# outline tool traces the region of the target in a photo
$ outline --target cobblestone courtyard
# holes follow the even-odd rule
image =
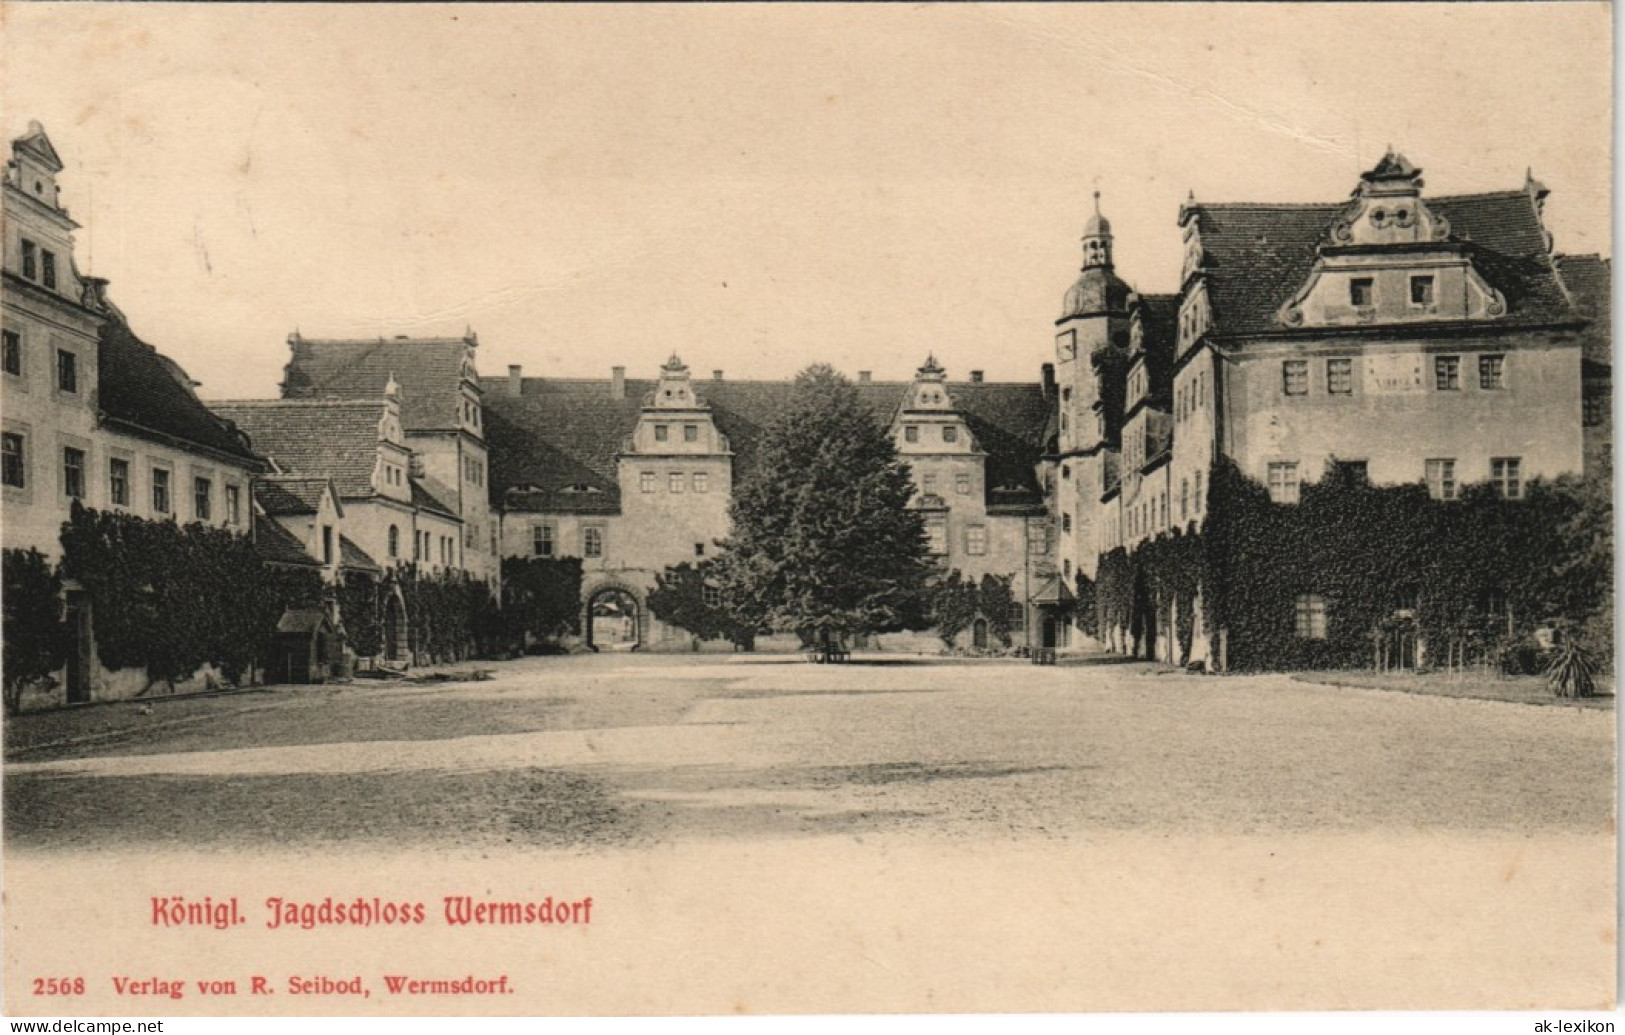
[[[1237,834],[1309,831],[1473,831],[1601,833],[1613,816],[1613,714],[1308,685],[1281,676],[1219,678],[1151,673],[1134,666],[1036,667],[1006,663],[951,664],[924,660],[814,667],[796,659],[618,655],[530,659],[498,665],[491,681],[275,689],[226,697],[124,704],[21,717],[8,725],[5,798],[7,837],[12,848],[167,845],[534,845],[584,848],[722,839],[881,834],[957,839],[1055,839],[1115,830]]]

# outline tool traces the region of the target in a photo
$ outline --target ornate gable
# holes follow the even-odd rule
[[[1421,170],[1391,149],[1375,167],[1367,172],[1317,248],[1317,259],[1304,284],[1278,312],[1278,323],[1288,327],[1365,325],[1436,321],[1493,320],[1507,315],[1506,300],[1475,270],[1468,245],[1452,236],[1450,221],[1423,201]]]

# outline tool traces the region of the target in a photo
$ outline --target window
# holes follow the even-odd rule
[[[1324,640],[1326,636],[1326,609],[1323,597],[1313,594],[1299,594],[1295,601],[1295,630],[1298,637],[1303,639]]]
[[[3,451],[0,451],[0,460],[4,463],[0,469],[0,479],[4,485],[17,488],[26,488],[25,444],[23,434],[7,432],[0,436],[0,443],[3,443]]]
[[[441,561],[443,565],[450,566],[452,557],[453,539],[447,535],[440,538],[441,550]]]
[[[35,243],[27,239],[21,239],[22,277],[31,280],[37,279],[37,247]]]
[[[1361,460],[1357,461],[1350,461],[1335,461],[1335,468],[1340,478],[1346,482],[1358,484],[1369,482],[1368,461]]]
[[[42,283],[46,288],[55,289],[57,283],[55,254],[47,250],[42,250]]]
[[[1046,522],[1040,522],[1030,525],[1029,546],[1029,555],[1043,557],[1048,554],[1050,542],[1050,525]]]
[[[705,542],[696,542],[694,545],[694,555],[698,558],[703,558],[705,555]]]
[[[1455,474],[1455,460],[1448,458],[1425,460],[1425,478],[1431,498],[1438,500],[1453,500],[1457,498],[1457,486]]]
[[[654,437],[657,442],[664,442],[668,440],[669,434],[669,429],[667,425],[661,424],[654,425]]]
[[[709,477],[707,473],[703,472],[695,472],[692,476],[692,487],[694,492],[699,493],[707,493],[709,489]]]
[[[152,468],[152,508],[154,513],[161,514],[169,514],[171,510],[170,489],[170,471],[160,468]]]
[[[688,443],[694,443],[698,441],[699,434],[699,429],[697,425],[693,424],[684,424],[683,431],[684,441]]]
[[[1308,390],[1308,362],[1303,360],[1289,360],[1283,362],[1283,392],[1287,395],[1306,395]]]
[[[1517,499],[1522,497],[1521,470],[1521,458],[1492,458],[1491,463],[1491,481],[1500,496],[1509,499]]]
[[[1183,521],[1188,517],[1189,511],[1189,481],[1183,478],[1181,482],[1180,499],[1180,520]]]
[[[603,529],[596,527],[587,527],[582,529],[582,553],[585,558],[599,558],[603,556]]]
[[[1026,612],[1025,605],[1019,601],[1013,601],[1010,606],[1009,620],[1012,630],[1018,631],[1026,628]]]
[[[3,368],[5,373],[20,377],[22,371],[21,338],[17,332],[8,330],[0,333],[0,340],[3,340]]]
[[[1061,530],[1063,534],[1070,534],[1072,530],[1072,517],[1070,513],[1063,513],[1061,525]]]
[[[196,477],[194,481],[195,518],[199,521],[207,521],[211,519],[211,505],[212,483],[210,479],[203,477]]]
[[[1328,359],[1327,364],[1327,390],[1329,394],[1338,395],[1347,395],[1352,394],[1352,359]]]
[[[388,538],[387,542],[388,556],[392,559],[398,559],[400,555],[400,530],[398,526],[394,525],[390,525],[388,531]]]
[[[1299,499],[1299,489],[1298,466],[1297,462],[1281,462],[1268,464],[1268,487],[1272,501],[1279,503],[1297,503]]]
[[[904,429],[904,433],[905,441],[909,443],[917,443],[919,439],[918,427],[914,425],[907,425]]]
[[[1071,579],[1071,560],[1069,558],[1063,560],[1063,575],[1064,579],[1069,580]]]
[[[57,353],[57,388],[64,393],[77,393],[77,357],[73,352],[59,349]]]
[[[1063,481],[1071,479],[1071,470],[1069,465],[1063,464],[1061,468],[1061,475]]]
[[[971,490],[971,480],[969,474],[962,473],[955,476],[955,490],[957,495],[968,495]]]
[[[1061,391],[1061,399],[1063,403],[1069,403],[1071,399],[1072,391],[1071,387],[1063,387]]]
[[[1610,414],[1611,406],[1610,396],[1598,394],[1587,394],[1583,401],[1583,421],[1585,426],[1592,427],[1601,426],[1607,419]]]
[[[927,519],[926,524],[928,551],[935,555],[945,555],[948,551],[947,520],[945,516],[934,516]]]
[[[1203,473],[1200,469],[1194,472],[1194,495],[1195,501],[1194,508],[1197,513],[1201,512],[1203,504],[1203,494],[1202,489]]]
[[[937,479],[935,473],[927,473],[922,475],[922,484],[924,493],[930,494],[935,492]]]
[[[85,468],[86,456],[85,451],[67,446],[63,451],[63,494],[71,498],[82,499],[85,494]]]
[[[1435,386],[1437,391],[1455,391],[1460,389],[1460,361],[1458,356],[1441,356],[1435,358]]]
[[[1501,390],[1504,386],[1504,356],[1498,355],[1479,356],[1479,387],[1483,390]]]
[[[655,491],[656,481],[656,476],[654,472],[646,471],[640,473],[640,491],[643,493],[651,493]]]
[[[334,557],[334,544],[333,527],[325,524],[321,529],[322,559],[324,564],[332,564]]]
[[[670,493],[682,493],[684,490],[686,479],[683,473],[679,472],[670,472],[668,476],[668,488]]]
[[[942,430],[942,438],[945,443],[953,443],[957,442],[957,428],[953,426],[945,426]]]
[[[707,607],[719,608],[722,603],[720,588],[707,584],[702,586],[702,599]]]
[[[987,548],[987,531],[984,525],[969,525],[966,529],[966,551],[968,555],[977,556],[985,555]]]
[[[1350,295],[1350,304],[1357,308],[1366,308],[1374,305],[1374,278],[1352,278],[1349,283]]]
[[[1409,283],[1410,287],[1410,305],[1421,307],[1434,305],[1434,276],[1412,276]]]
[[[111,458],[109,466],[109,498],[111,503],[118,506],[128,506],[130,502],[130,465],[127,459]]]

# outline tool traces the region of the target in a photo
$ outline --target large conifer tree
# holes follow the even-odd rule
[[[765,430],[752,475],[737,487],[731,504],[732,530],[716,569],[725,604],[747,626],[755,622],[820,640],[925,626],[924,586],[932,570],[922,517],[908,506],[913,490],[911,476],[888,434],[851,383],[826,364],[801,371],[785,411]]]

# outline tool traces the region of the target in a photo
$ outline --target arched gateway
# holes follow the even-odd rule
[[[582,631],[587,645],[598,651],[629,651],[637,648],[643,643],[643,608],[636,594],[629,588],[612,583],[596,588],[587,595],[582,618]]]

